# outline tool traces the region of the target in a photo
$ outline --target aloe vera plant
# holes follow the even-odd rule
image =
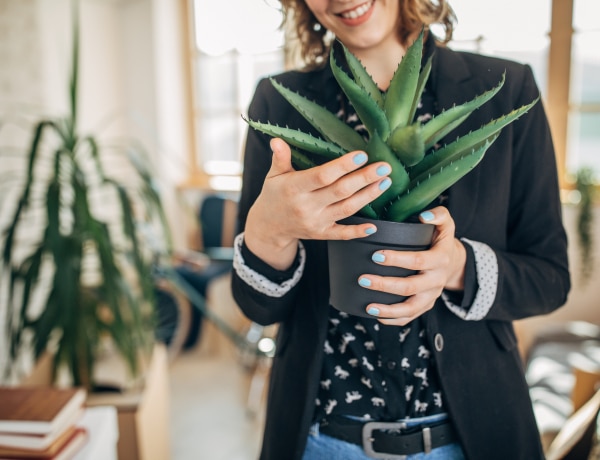
[[[381,91],[358,59],[342,43],[342,47],[351,75],[347,74],[336,62],[332,48],[330,55],[330,63],[333,74],[368,132],[366,139],[327,109],[271,79],[273,86],[323,137],[316,137],[298,130],[252,120],[246,120],[252,128],[274,137],[281,138],[291,145],[294,164],[298,169],[306,169],[356,150],[368,152],[369,163],[384,161],[390,163],[392,185],[381,196],[360,211],[364,217],[400,222],[425,208],[444,191],[475,167],[503,128],[528,111],[540,98],[496,119],[440,148],[436,146],[443,138],[457,127],[475,110],[495,96],[504,84],[504,74],[497,86],[461,105],[454,106],[424,123],[414,120],[417,107],[431,70],[432,57],[422,67],[423,31],[416,41],[408,48],[395,73],[386,92]]]

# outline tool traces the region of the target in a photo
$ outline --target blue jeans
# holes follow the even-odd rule
[[[340,440],[321,433],[319,433],[319,425],[315,424],[311,428],[308,438],[306,448],[302,458],[304,460],[371,460],[364,452],[361,446]],[[452,443],[431,450],[429,454],[421,453],[406,456],[406,460],[464,460],[465,458],[461,447],[459,443]],[[406,423],[407,428],[438,422],[447,418],[447,414],[442,414],[415,419],[401,420]]]

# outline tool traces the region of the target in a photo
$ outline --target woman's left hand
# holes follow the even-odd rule
[[[377,251],[372,259],[381,265],[395,266],[417,271],[415,275],[404,277],[385,277],[368,274],[360,276],[360,284],[374,290],[383,291],[408,297],[404,302],[390,305],[374,304],[367,305],[367,312],[382,323],[392,325],[405,325],[432,308],[444,289],[458,291],[463,290],[466,259],[466,251],[463,245],[455,236],[455,222],[446,208],[441,206],[424,212],[420,215],[421,222],[435,224],[432,246],[429,250],[416,252],[387,250]]]

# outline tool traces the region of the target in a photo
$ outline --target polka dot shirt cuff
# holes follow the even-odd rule
[[[442,298],[450,310],[459,317],[465,320],[474,321],[481,320],[485,318],[492,306],[496,296],[498,285],[498,264],[495,252],[487,245],[483,243],[469,240],[465,238],[461,238],[462,241],[470,246],[473,250],[475,258],[478,288],[473,302],[470,308],[466,309],[451,302],[446,294],[442,293]]]
[[[286,294],[297,284],[302,276],[304,270],[306,255],[305,249],[301,242],[299,242],[299,263],[291,278],[280,283],[276,283],[265,276],[252,269],[246,264],[242,255],[242,249],[244,233],[240,233],[234,240],[234,249],[233,268],[237,275],[247,284],[255,290],[267,296],[277,298],[283,297]]]

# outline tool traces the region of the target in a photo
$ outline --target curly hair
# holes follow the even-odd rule
[[[334,37],[328,30],[321,26],[311,11],[303,0],[280,0],[284,19],[281,26],[287,30],[288,51],[299,55],[301,61],[308,69],[321,66],[325,61]],[[440,24],[444,32],[444,37],[435,37],[442,43],[446,44],[451,40],[456,19],[454,12],[446,0],[399,0],[399,13],[398,32],[401,43],[406,44],[409,37],[424,26],[428,29],[431,24]]]

